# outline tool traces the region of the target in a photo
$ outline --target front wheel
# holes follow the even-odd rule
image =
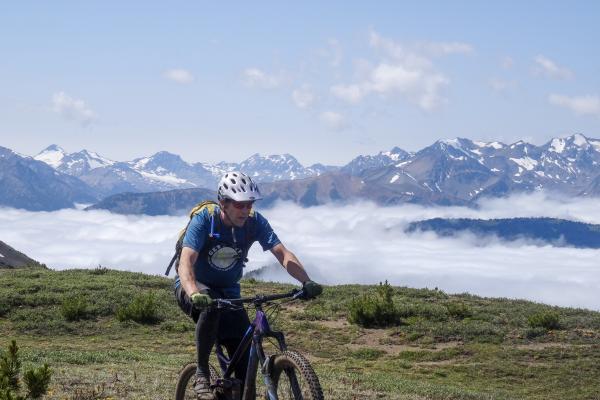
[[[195,378],[197,367],[197,363],[190,363],[183,368],[179,374],[178,383],[177,381],[175,400],[196,400],[196,395],[194,391]],[[210,373],[210,378],[212,384],[220,377],[218,373],[215,368],[211,365],[209,365]]]
[[[294,351],[285,351],[274,356],[271,372],[272,383],[279,400],[324,400],[323,393],[317,376],[307,359],[299,353]]]

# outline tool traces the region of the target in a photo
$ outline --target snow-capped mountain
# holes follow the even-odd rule
[[[6,206],[36,211],[48,211],[72,207],[76,202],[87,203],[99,200],[93,189],[77,178],[57,171],[45,163],[16,153],[9,149],[0,146],[0,206]]]
[[[567,137],[553,139],[540,146],[521,141],[508,145],[498,142],[480,142],[462,138],[440,140],[417,152],[409,153],[397,147],[374,155],[361,155],[342,167],[332,167],[316,164],[305,168],[290,154],[263,156],[255,154],[240,163],[221,162],[216,164],[186,162],[177,155],[163,152],[125,162],[116,162],[85,150],[69,154],[56,145],[49,147],[33,158],[17,155],[39,165],[23,175],[17,170],[24,162],[3,164],[6,171],[0,169],[0,179],[15,180],[20,187],[36,188],[40,179],[48,179],[50,165],[64,182],[68,178],[68,184],[54,186],[81,193],[86,192],[97,198],[125,192],[139,193],[183,189],[214,188],[220,176],[226,171],[241,170],[253,176],[260,185],[269,203],[281,198],[305,205],[313,205],[331,201],[345,201],[353,199],[369,199],[381,204],[393,204],[407,202],[449,205],[455,204],[468,205],[484,196],[502,196],[517,192],[548,190],[571,196],[600,196],[600,140],[588,138],[578,133]],[[16,160],[15,153],[5,148],[4,157]],[[163,196],[158,198],[168,201],[168,197]]]
[[[215,174],[219,172],[210,168],[201,163],[190,164],[186,162],[179,156],[165,151],[161,151],[149,157],[139,158],[127,163],[131,168],[141,174],[144,178],[157,184],[167,186],[171,188],[179,188],[210,187],[214,186]]]
[[[244,172],[252,177],[259,182],[272,182],[282,180],[290,180],[301,179],[313,176],[318,176],[324,173],[335,169],[335,167],[328,167],[321,164],[315,164],[307,168],[301,165],[296,158],[289,154],[264,156],[257,153],[240,163],[237,169]]]
[[[51,145],[37,154],[34,158],[39,161],[43,161],[58,171],[74,176],[78,177],[86,174],[93,169],[113,165],[115,162],[101,156],[94,152],[90,152],[85,149],[75,153],[67,153],[60,147],[56,145]]]
[[[565,138],[553,139],[540,147],[521,141],[508,145],[496,142],[488,143],[477,142],[461,138],[439,141],[407,158],[395,165],[372,170],[364,177],[367,181],[376,182],[380,185],[395,187],[395,191],[406,196],[405,201],[428,202],[439,204],[467,204],[482,196],[498,196],[517,191],[550,190],[572,195],[595,193],[595,189],[591,187],[600,174],[600,141],[587,138],[579,133]]]
[[[358,176],[364,173],[365,171],[388,166],[392,164],[403,160],[412,155],[399,147],[395,147],[389,151],[383,152],[383,151],[374,156],[368,155],[361,155],[355,158],[343,167],[342,167],[341,171],[351,175]]]
[[[38,160],[45,162],[56,170],[77,177],[97,190],[101,197],[124,192],[144,192],[191,188],[214,188],[222,175],[226,172],[234,170],[242,170],[249,174],[258,182],[270,182],[280,180],[292,180],[315,176],[337,169],[338,168],[316,164],[305,168],[290,154],[262,156],[256,153],[240,163],[221,162],[213,165],[205,163],[188,163],[178,155],[163,151],[147,157],[137,158],[131,161],[116,162],[86,150],[69,154],[57,145],[51,145],[34,157]]]

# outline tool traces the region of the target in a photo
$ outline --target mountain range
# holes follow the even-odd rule
[[[146,192],[192,188],[214,188],[222,175],[228,171],[242,170],[260,182],[300,179],[311,176],[316,176],[337,168],[318,164],[305,168],[290,154],[263,156],[255,154],[238,164],[223,162],[215,164],[185,162],[179,155],[163,151],[148,157],[137,158],[131,161],[117,162],[101,156],[96,153],[85,150],[69,154],[57,145],[51,145],[36,155],[34,159],[45,162],[59,172],[79,178],[94,189],[100,197],[126,192]]]
[[[262,205],[268,205],[278,200],[288,200],[307,206],[364,199],[387,205],[409,202],[428,205],[470,205],[482,197],[506,196],[512,193],[545,190],[561,193],[567,196],[600,196],[600,140],[587,138],[580,133],[563,138],[555,138],[539,146],[520,141],[509,145],[498,142],[480,142],[462,138],[440,140],[416,152],[405,151],[398,147],[372,155],[360,155],[342,167],[316,164],[304,168],[291,154],[262,156],[257,153],[239,163],[188,163],[177,155],[163,151],[150,156],[122,162],[114,161],[87,150],[69,154],[56,145],[49,146],[34,157],[23,156],[0,146],[0,205],[37,210],[70,207],[76,202],[93,203],[104,200],[94,208],[118,209],[133,213],[171,213],[179,207],[187,208],[177,197],[178,189],[214,189],[219,177],[227,171],[242,170],[259,182],[265,199]],[[164,191],[174,191],[168,195],[149,194]],[[185,199],[194,191],[180,192]],[[139,205],[124,206],[128,200]],[[118,200],[110,198],[118,194]]]

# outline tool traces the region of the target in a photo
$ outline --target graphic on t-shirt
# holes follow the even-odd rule
[[[219,244],[214,247],[209,251],[208,256],[208,261],[212,267],[219,270],[224,271],[231,269],[242,256],[242,249],[221,245]]]

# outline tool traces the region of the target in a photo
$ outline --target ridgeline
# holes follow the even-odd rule
[[[439,290],[378,286],[345,285],[325,288],[324,294],[316,300],[285,303],[269,317],[273,327],[284,331],[290,348],[306,354],[317,371],[327,399],[585,399],[597,398],[600,386],[600,313],[580,309],[562,308],[518,300],[483,298],[466,294],[449,295]],[[17,340],[25,367],[47,362],[54,371],[47,399],[172,399],[178,372],[184,364],[194,359],[194,325],[178,308],[172,294],[172,280],[162,277],[105,269],[56,271],[34,267],[0,270],[0,348],[4,350],[13,338]],[[389,326],[368,328],[347,321],[358,321],[353,313],[362,300],[377,299],[378,295],[389,299],[395,318]],[[242,281],[243,296],[288,291],[292,286],[246,279]]]

